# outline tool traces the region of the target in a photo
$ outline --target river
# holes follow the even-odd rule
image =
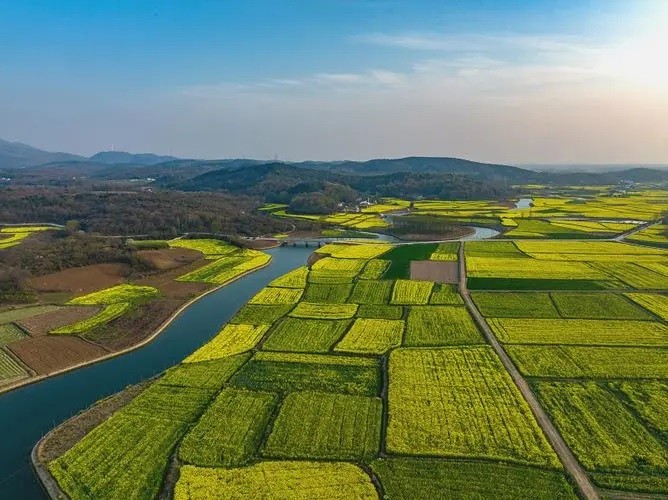
[[[66,419],[91,405],[96,401],[153,376],[176,364],[215,335],[229,318],[258,291],[273,279],[305,263],[312,249],[304,248],[278,248],[266,251],[273,256],[271,264],[197,301],[180,314],[153,342],[133,352],[95,364],[0,395],[0,428],[2,432],[0,450],[0,498],[42,499],[46,497],[32,471],[29,457],[32,447],[46,432]]]

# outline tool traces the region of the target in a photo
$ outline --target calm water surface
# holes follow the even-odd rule
[[[305,263],[312,248],[280,248],[267,251],[274,256],[270,265],[199,300],[182,313],[156,340],[136,351],[10,392],[0,396],[0,427],[2,434],[0,445],[0,499],[42,499],[46,497],[32,471],[29,460],[31,449],[41,436],[59,423],[102,398],[155,375],[177,363],[216,334],[224,323],[253,295],[273,279]]]

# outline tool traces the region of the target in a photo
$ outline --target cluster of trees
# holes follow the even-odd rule
[[[188,232],[208,232],[253,236],[289,230],[292,226],[289,222],[256,212],[262,202],[256,198],[218,193],[188,193],[172,191],[141,192],[137,191],[111,192],[96,192],[72,190],[57,188],[5,188],[0,193],[0,223],[47,222],[64,224],[71,220],[79,221],[82,230],[109,235],[144,235],[157,238],[171,237]]]

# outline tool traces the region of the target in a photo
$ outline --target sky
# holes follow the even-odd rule
[[[502,163],[668,163],[668,0],[235,0],[80,0],[0,0],[0,137],[41,148],[88,155],[110,149],[201,158],[249,158],[293,160],[330,160],[425,156],[447,156]]]

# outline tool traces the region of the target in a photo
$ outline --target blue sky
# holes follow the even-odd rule
[[[668,162],[668,99],[668,76],[659,61],[668,41],[661,33],[668,16],[667,1],[565,0],[394,1],[390,0],[232,1],[59,1],[0,0],[0,137],[46,148],[86,153],[109,148],[166,153],[195,157],[280,157],[288,159],[336,159],[420,155],[464,156],[486,161],[521,162]],[[648,128],[641,134],[637,127],[641,122]]]

